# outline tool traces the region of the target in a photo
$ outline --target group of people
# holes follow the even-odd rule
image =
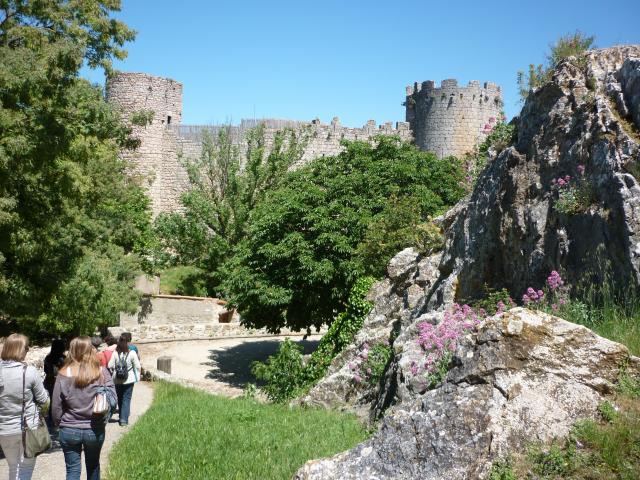
[[[133,387],[140,378],[141,369],[138,350],[131,342],[131,334],[123,333],[117,341],[112,337],[105,337],[106,349],[101,349],[104,340],[98,337],[79,336],[71,340],[65,356],[66,343],[60,340],[54,341],[44,363],[45,377],[44,381],[35,367],[26,365],[25,360],[29,347],[28,338],[21,334],[12,334],[5,340],[0,357],[0,446],[9,465],[9,480],[30,480],[35,466],[36,458],[25,458],[24,452],[23,429],[35,429],[38,425],[40,413],[48,409],[51,428],[58,431],[58,439],[64,455],[67,480],[79,480],[81,473],[81,454],[84,449],[87,480],[100,480],[100,453],[105,437],[105,426],[109,420],[112,412],[102,415],[93,414],[97,393],[106,391],[117,400],[119,425],[124,426],[128,425]]]

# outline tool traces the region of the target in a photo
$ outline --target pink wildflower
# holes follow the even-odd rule
[[[530,301],[530,299],[527,294],[523,294],[522,299],[523,302],[526,306]]]
[[[559,300],[559,304],[561,305],[565,305],[567,302],[565,298],[560,298]]]
[[[561,287],[564,283],[560,275],[557,271],[553,270],[547,279],[547,284],[552,291],[557,289]]]
[[[410,367],[410,368],[412,375],[416,376],[418,372],[418,367],[416,363],[412,361]]]
[[[503,301],[498,301],[497,306],[496,314],[498,314],[502,313],[506,310],[506,306]]]
[[[496,119],[495,117],[491,117],[488,119],[489,123],[493,123],[497,120]]]
[[[565,186],[566,182],[561,178],[560,177],[557,181],[557,184],[561,187]]]
[[[354,375],[353,379],[355,383],[361,383],[362,379],[359,375],[355,374],[357,375]]]
[[[583,165],[578,165],[577,168],[578,171],[581,176],[584,175],[585,171],[585,166]]]
[[[544,292],[542,290],[538,290],[537,293],[538,299],[540,299],[541,300],[544,296]]]
[[[551,305],[552,310],[555,312],[557,312],[559,308],[557,304],[556,305],[555,303]]]

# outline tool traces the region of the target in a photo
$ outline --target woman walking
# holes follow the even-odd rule
[[[36,458],[24,458],[24,453],[22,441],[22,432],[23,418],[26,423],[27,428],[36,428],[39,421],[38,407],[46,404],[49,397],[44,387],[43,382],[35,367],[27,366],[24,362],[28,348],[28,338],[20,334],[12,334],[6,339],[2,349],[0,367],[0,446],[9,465],[9,480],[31,480]]]
[[[118,400],[119,418],[119,422],[120,426],[127,426],[129,420],[131,400],[134,384],[139,380],[141,367],[137,353],[129,348],[127,337],[125,335],[121,335],[118,341],[116,349],[109,361],[109,368],[113,373]]]
[[[81,473],[81,454],[84,449],[87,480],[100,480],[100,453],[105,437],[105,425],[110,415],[94,415],[94,401],[101,385],[105,387],[115,396],[115,388],[109,371],[99,365],[95,350],[88,335],[72,339],[66,362],[60,370],[55,384],[52,402],[52,414],[54,425],[60,427],[59,439],[64,455],[66,467],[66,480],[79,480]]]

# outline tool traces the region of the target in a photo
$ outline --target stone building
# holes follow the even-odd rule
[[[373,119],[361,128],[343,127],[336,116],[329,125],[316,120],[310,122],[269,119],[244,120],[238,125],[230,127],[232,137],[242,150],[246,145],[243,140],[245,132],[260,123],[265,125],[265,141],[268,149],[278,130],[288,127],[303,133],[308,141],[300,165],[318,157],[336,155],[342,150],[341,140],[358,140],[372,142],[378,135],[394,135],[406,141],[414,139],[420,148],[443,156],[452,154],[461,155],[471,150],[488,130],[484,128],[498,117],[502,103],[499,87],[486,83],[482,89],[478,82],[471,82],[467,88],[458,88],[455,80],[444,80],[441,89],[433,89],[433,81],[407,88],[407,122],[387,123],[378,126]],[[214,134],[221,127],[208,125],[182,125],[182,84],[170,79],[139,73],[118,73],[108,79],[106,90],[107,100],[118,107],[126,121],[132,124],[133,135],[141,140],[140,148],[133,152],[124,152],[125,157],[130,160],[134,174],[141,176],[150,195],[154,217],[162,212],[180,210],[179,198],[188,186],[188,177],[180,158],[200,156],[202,146],[202,139],[205,132]],[[435,95],[446,95],[446,100],[435,101]],[[135,121],[137,116],[144,118],[144,122]]]
[[[409,124],[416,144],[420,149],[433,152],[442,158],[451,155],[460,157],[469,152],[489,133],[502,114],[503,101],[500,86],[487,82],[482,85],[477,81],[470,81],[467,87],[458,86],[457,79],[443,80],[439,89],[432,80],[406,87],[406,120]]]

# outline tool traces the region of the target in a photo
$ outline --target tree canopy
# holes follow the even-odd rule
[[[118,157],[119,150],[136,146],[119,117],[104,100],[101,89],[77,77],[83,61],[92,67],[102,67],[109,72],[112,58],[124,58],[123,44],[134,37],[132,30],[109,16],[121,6],[119,0],[38,1],[0,0],[0,320],[19,323],[20,329],[35,334],[67,334],[92,333],[96,326],[113,322],[118,311],[133,309],[137,296],[130,287],[141,263],[135,253],[141,251],[147,239],[150,220],[147,197],[126,172],[127,165]]]
[[[222,289],[232,304],[237,306],[245,323],[254,327],[266,327],[275,332],[284,326],[296,329],[331,323],[337,311],[342,309],[350,288],[359,277],[368,274],[380,275],[392,254],[416,242],[416,226],[455,203],[463,194],[460,163],[451,158],[441,159],[394,138],[380,137],[375,146],[360,142],[346,143],[346,150],[337,156],[317,159],[299,170],[289,173],[281,186],[268,193],[252,215],[246,238],[238,244],[231,258],[222,268]],[[389,231],[371,231],[375,224],[381,229],[388,225]],[[372,245],[385,242],[389,245],[382,248]],[[404,232],[405,236],[396,236],[398,231]]]

